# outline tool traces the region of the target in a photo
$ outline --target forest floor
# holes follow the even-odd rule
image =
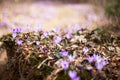
[[[22,29],[26,31],[29,28],[30,31],[34,31],[36,28],[36,26],[41,25],[43,29],[44,30],[48,30],[48,31],[52,30],[57,27],[62,29],[67,28],[69,28],[74,25],[76,26],[80,26],[87,29],[92,30],[100,26],[107,24],[108,21],[104,13],[104,9],[101,7],[90,4],[65,4],[59,3],[41,2],[25,2],[17,3],[5,2],[0,4],[0,36],[7,34],[11,32],[13,28],[17,27],[21,27]],[[7,59],[7,55],[5,51],[4,50],[0,52],[0,65],[2,65],[6,64],[8,60]],[[0,68],[0,72],[2,69],[3,68]]]

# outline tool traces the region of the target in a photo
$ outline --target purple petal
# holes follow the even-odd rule
[[[68,55],[68,51],[62,50],[61,53],[63,57],[69,56]]]
[[[81,80],[80,77],[76,77],[72,79],[70,80]]]
[[[14,33],[18,33],[16,32],[20,33],[21,32],[21,28],[17,27],[18,28],[15,28],[11,31]]]
[[[61,65],[63,69],[67,69],[69,66],[69,62],[65,61],[61,62]]]
[[[73,71],[69,70],[68,73],[69,77],[72,79],[76,77],[77,76],[77,72],[75,70]]]
[[[66,33],[66,38],[69,39],[72,37],[72,34],[68,33],[67,35]]]
[[[45,53],[47,49],[44,47],[43,50]]]
[[[46,37],[48,37],[48,32],[44,32],[43,35]]]
[[[56,36],[54,40],[55,43],[57,44],[61,42],[62,38],[61,36]]]
[[[38,41],[36,41],[36,45],[39,45],[41,43]]]
[[[23,41],[22,40],[18,40],[17,43],[18,45],[22,45]]]
[[[57,28],[53,29],[54,32],[57,33],[60,31],[59,28]]]
[[[94,60],[93,56],[88,56],[87,59],[89,62],[90,63],[92,63]]]

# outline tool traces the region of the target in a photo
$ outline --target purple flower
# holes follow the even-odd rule
[[[39,45],[40,43],[40,41],[36,41],[36,45]]]
[[[68,74],[71,79],[73,79],[77,76],[77,72],[75,70],[73,71],[69,70],[68,73]]]
[[[62,68],[66,70],[69,66],[69,62],[67,61],[62,61],[61,64]]]
[[[85,52],[86,54],[89,50],[89,48],[85,47],[83,49],[84,54]]]
[[[61,51],[62,57],[64,57],[68,56],[68,51],[63,50]]]
[[[56,36],[54,40],[55,43],[57,44],[61,42],[62,38],[61,36]]]
[[[108,61],[103,59],[100,55],[98,55],[94,54],[94,55],[90,57],[89,55],[87,58],[87,59],[90,63],[94,61],[95,61],[95,65],[98,70],[102,70],[103,67],[108,64]]]
[[[60,31],[59,28],[57,28],[53,29],[54,32],[57,33]]]
[[[76,76],[78,77],[76,77],[70,80],[81,80],[80,77]]]
[[[22,40],[18,40],[16,41],[18,45],[22,45],[23,41]]]
[[[48,37],[48,32],[44,32],[43,35],[46,37]]]
[[[12,36],[13,40],[17,35],[16,33],[13,33]]]
[[[92,56],[87,56],[87,61],[88,59],[89,63],[92,63],[94,61],[94,57]]]
[[[108,61],[106,61],[102,59],[102,60],[98,62],[97,61],[95,65],[98,70],[102,70],[103,67],[108,64]]]
[[[73,71],[70,70],[69,69],[68,74],[71,79],[72,80],[80,80],[80,78],[81,77],[77,76],[77,73],[74,69]]]
[[[15,28],[11,31],[14,33],[20,33],[21,32],[21,28],[17,27],[18,28]]]
[[[47,49],[44,47],[43,50],[45,53]]]
[[[66,33],[66,38],[69,39],[72,37],[72,34],[68,33],[67,35]]]

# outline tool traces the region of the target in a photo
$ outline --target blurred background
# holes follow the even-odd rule
[[[120,0],[0,0],[0,35],[3,35],[8,33],[11,32],[12,28],[19,27],[24,28],[22,29],[26,30],[29,28],[30,31],[35,30],[36,30],[36,26],[40,26],[44,29],[42,30],[52,30],[52,29],[57,27],[61,28],[75,26],[80,26],[86,28],[87,28],[90,30],[92,30],[98,27],[103,27],[105,28],[109,24],[115,27],[113,28],[117,30],[118,30],[119,26],[118,28],[120,19]],[[112,27],[111,30],[113,30]]]

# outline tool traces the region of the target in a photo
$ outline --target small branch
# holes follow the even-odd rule
[[[39,69],[49,58],[47,58],[41,62],[38,66],[37,68]]]

